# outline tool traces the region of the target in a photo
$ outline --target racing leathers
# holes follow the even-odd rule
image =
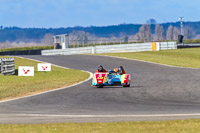
[[[123,67],[121,65],[120,67],[113,69],[110,70],[109,73],[114,73],[114,72],[120,75],[125,74],[126,74],[126,73]]]
[[[104,68],[103,71],[100,72],[107,72]],[[96,73],[99,73],[99,70],[96,70]]]
[[[96,72],[107,72],[102,65],[98,65]]]

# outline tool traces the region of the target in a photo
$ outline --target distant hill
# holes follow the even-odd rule
[[[50,29],[42,28],[28,28],[10,27],[6,27],[0,30],[0,42],[6,42],[4,41],[15,42],[21,41],[28,42],[40,42],[45,35],[47,34],[51,34],[53,35],[70,33],[76,31],[83,31],[88,33],[97,37],[114,37],[112,36],[118,37],[122,34],[129,35],[127,36],[134,35],[139,32],[139,30],[142,25],[140,24],[121,24],[119,25],[106,26],[98,27],[94,26],[88,27],[78,27],[58,28],[48,28]],[[200,22],[185,22],[184,25],[185,27],[189,27],[193,30],[194,34],[193,36],[194,38],[200,34]],[[167,23],[159,24],[163,26],[164,30],[164,35],[166,35],[167,30],[170,25],[171,25],[180,29],[180,22],[177,22],[173,23]],[[151,31],[153,35],[155,31],[155,24],[152,24],[151,27]]]

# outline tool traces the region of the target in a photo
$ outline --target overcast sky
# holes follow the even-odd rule
[[[158,23],[169,22],[173,22],[178,21],[179,16],[184,16],[186,21],[200,21],[200,0],[0,0],[0,25],[7,26],[30,27],[42,27],[46,28],[53,27],[53,28],[60,27],[86,26],[103,26],[120,24],[125,23],[139,24],[145,23],[147,19],[154,18]]]

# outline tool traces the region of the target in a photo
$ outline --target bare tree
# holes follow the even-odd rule
[[[128,43],[129,41],[129,37],[127,36],[124,37],[124,42]]]
[[[178,38],[179,33],[180,35],[180,31],[177,27],[173,27],[171,24],[168,28],[167,33],[167,38],[166,36],[167,40],[177,40]]]
[[[171,40],[178,40],[178,36],[180,33],[180,31],[177,27],[173,27],[173,39]]]
[[[169,40],[173,40],[173,27],[174,26],[170,25],[167,30],[167,32],[166,39]]]
[[[186,39],[190,39],[194,38],[195,34],[194,29],[188,26],[186,27],[184,27],[184,38]]]
[[[151,29],[150,25],[146,24],[145,24],[141,26],[139,30],[139,37],[141,41],[151,41]]]
[[[148,20],[147,19],[146,23],[151,25],[152,24],[156,24],[157,23],[155,19],[152,18]]]
[[[129,37],[126,32],[120,32],[119,35],[118,39],[116,39],[120,41],[118,42],[123,42],[121,41],[125,42],[128,42],[129,41]]]
[[[155,31],[154,40],[156,41],[160,41],[164,40],[164,31],[163,26],[162,26],[158,24],[157,23],[155,27]]]
[[[137,42],[141,40],[140,37],[139,33],[138,33],[134,35],[133,40],[136,40]]]
[[[82,31],[72,31],[74,32],[70,33],[70,44],[87,44],[89,41],[90,34],[86,32]]]
[[[42,40],[41,41],[41,45],[54,45],[53,35],[51,34],[46,34]]]

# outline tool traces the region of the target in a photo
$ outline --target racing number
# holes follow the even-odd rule
[[[97,79],[103,79],[103,77],[97,77]]]

